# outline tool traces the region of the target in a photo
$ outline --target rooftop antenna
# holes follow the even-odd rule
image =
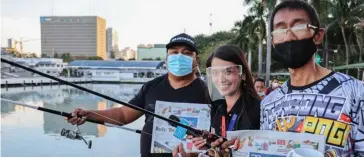
[[[91,16],[91,0],[89,0],[89,16]]]
[[[51,6],[52,4],[51,9],[51,16],[55,15],[54,14],[54,0],[52,0]]]
[[[211,36],[212,32],[212,13],[210,13],[209,20],[209,33]]]

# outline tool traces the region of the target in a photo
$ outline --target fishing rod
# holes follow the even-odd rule
[[[46,108],[38,106],[31,105],[20,102],[15,101],[2,98],[0,98],[3,101],[26,107],[41,111],[54,114],[56,115],[63,116],[68,118],[72,118],[72,117],[71,113],[64,112]],[[77,124],[76,126],[77,130],[72,131],[68,129],[64,129],[64,127],[61,132],[61,136],[65,136],[66,138],[73,139],[73,140],[76,139],[83,140],[88,146],[89,150],[90,149],[92,145],[92,141],[87,142],[81,134],[80,130],[79,129]],[[106,126],[109,127],[119,128],[125,130],[141,134],[143,132],[142,131],[137,129],[133,129],[121,126],[103,122],[87,118],[85,118],[85,121]]]
[[[187,125],[181,123],[176,121],[162,116],[134,105],[118,100],[106,95],[99,93],[83,87],[67,81],[61,79],[47,74],[33,69],[16,63],[5,59],[1,58],[1,62],[2,62],[18,67],[37,74],[51,79],[55,80],[59,82],[73,87],[87,92],[103,98],[123,105],[146,114],[152,115],[152,116],[168,122],[172,124],[177,125],[195,133],[198,135],[205,137],[208,137],[204,131],[202,130],[196,129]],[[50,110],[49,108],[48,111]],[[94,121],[96,120],[91,120]]]

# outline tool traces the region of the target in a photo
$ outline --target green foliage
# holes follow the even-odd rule
[[[148,61],[155,60],[153,58],[143,58],[142,60]]]
[[[59,57],[63,59],[63,62],[69,62],[73,61],[73,59],[70,54],[71,53],[64,53]]]
[[[116,51],[112,50],[111,49],[109,58],[111,59],[115,59],[115,52]]]
[[[54,58],[59,58],[57,51],[56,53],[55,51]]]
[[[364,20],[364,0],[352,0],[348,1],[344,0],[311,0],[310,2],[316,9],[318,13],[320,18],[321,26],[325,28],[325,32],[327,37],[324,42],[325,50],[337,50],[338,53],[333,53],[333,51],[329,51],[329,56],[328,61],[323,61],[330,63],[329,61],[334,64],[330,66],[357,63],[362,61],[363,49],[364,42],[363,39],[364,36],[363,31],[364,28],[359,26]]]
[[[98,56],[92,56],[88,57],[88,60],[103,60],[103,58]]]

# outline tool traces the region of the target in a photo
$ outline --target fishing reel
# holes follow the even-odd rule
[[[63,128],[61,131],[61,136],[63,136],[70,139],[75,140],[75,139],[79,140],[83,140],[84,141],[87,146],[88,144],[88,148],[91,149],[92,145],[92,141],[90,139],[88,143],[81,134],[81,133],[77,125],[76,126],[76,130],[71,130]]]

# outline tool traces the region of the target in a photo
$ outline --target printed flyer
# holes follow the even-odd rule
[[[227,131],[227,137],[230,141],[230,139],[239,138],[240,142],[238,151],[233,151],[233,157],[285,157],[289,151],[299,148],[310,148],[324,153],[325,137],[321,135],[317,135],[304,133],[280,132],[274,131],[248,130],[240,131]]]
[[[180,103],[157,101],[155,105],[155,113],[163,116],[168,118],[172,115],[176,116],[180,119],[183,124],[187,124],[192,127],[202,130],[210,130],[210,107],[206,104]],[[169,123],[161,119],[155,118],[153,124],[153,129],[151,149],[151,153],[171,153],[178,144],[183,143],[184,148],[186,152],[197,152],[200,151],[196,149],[191,141],[186,139],[185,131],[176,131],[176,127],[171,126]],[[178,139],[175,135],[179,135],[183,137],[182,139]]]

